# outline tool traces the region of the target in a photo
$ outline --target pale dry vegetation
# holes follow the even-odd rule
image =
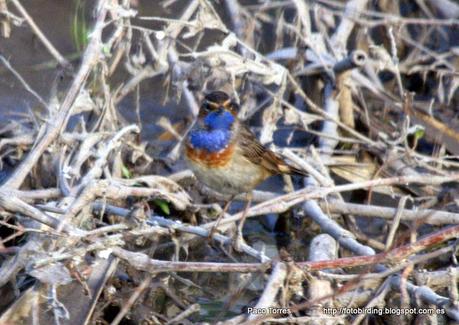
[[[307,324],[444,324],[459,320],[457,241],[459,234],[459,3],[450,0],[384,1],[284,0],[277,1],[199,0],[161,1],[163,15],[143,15],[144,0],[102,0],[90,2],[92,17],[87,41],[77,62],[61,54],[19,0],[0,0],[0,40],[15,37],[15,29],[29,28],[72,82],[46,100],[18,71],[10,57],[0,55],[1,75],[15,75],[17,86],[26,89],[36,100],[37,109],[1,125],[0,151],[4,180],[0,188],[0,324],[189,324],[193,323],[256,324],[264,322]],[[235,224],[243,215],[237,204],[225,215],[214,234],[210,232],[221,209],[224,198],[197,183],[181,160],[181,144],[196,115],[204,92],[223,88],[241,103],[241,114],[262,141],[311,174],[306,179],[279,178],[255,193],[243,242],[235,248],[232,241]],[[161,131],[144,136],[145,90],[152,86],[160,89],[162,104],[177,103],[176,111],[167,113],[159,107],[150,111]],[[247,313],[248,308],[289,307],[288,314]],[[128,120],[120,112],[122,102],[136,118]],[[402,311],[420,311],[422,307],[432,313],[401,315]],[[357,313],[344,308],[362,308]]]

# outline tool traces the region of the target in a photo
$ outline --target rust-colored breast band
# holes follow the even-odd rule
[[[195,149],[188,145],[186,147],[185,153],[190,160],[203,165],[210,168],[223,167],[229,163],[231,159],[235,149],[235,144],[230,144],[228,147],[218,152],[210,152],[204,149]]]

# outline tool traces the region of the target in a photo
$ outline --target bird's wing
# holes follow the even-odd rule
[[[248,127],[242,124],[241,123],[239,131],[239,142],[243,155],[249,160],[255,164],[263,166],[267,171],[274,175],[277,174],[298,174],[306,177],[307,173],[299,169],[288,164],[277,154],[262,145]]]

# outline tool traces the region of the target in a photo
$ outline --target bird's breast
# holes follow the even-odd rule
[[[191,168],[199,180],[211,188],[221,193],[233,195],[250,191],[262,181],[271,175],[267,170],[259,165],[253,163],[243,156],[240,148],[237,143],[233,143],[223,150],[215,153],[206,152],[205,150],[198,150],[188,145],[186,147],[185,154]]]
[[[231,160],[234,153],[235,148],[235,144],[230,144],[225,147],[219,151],[215,151],[213,152],[203,148],[194,148],[191,144],[187,143],[185,151],[186,157],[191,161],[209,168],[214,168],[223,167],[227,165]]]

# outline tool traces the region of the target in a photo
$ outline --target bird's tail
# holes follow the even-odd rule
[[[283,162],[277,165],[279,166],[277,166],[280,172],[281,173],[285,174],[301,176],[306,177],[310,175],[305,171],[290,164],[284,161],[281,161]]]

